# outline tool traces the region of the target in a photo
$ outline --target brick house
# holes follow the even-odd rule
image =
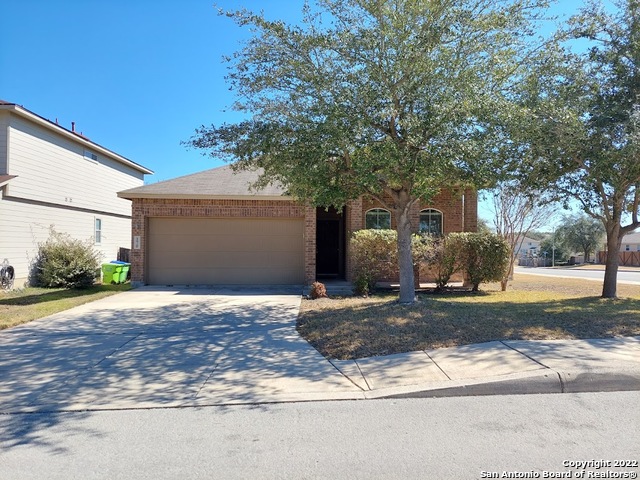
[[[171,284],[205,285],[214,284],[309,284],[317,279],[330,278],[351,279],[348,243],[352,233],[363,228],[396,228],[390,213],[374,200],[362,198],[349,202],[341,211],[300,204],[287,195],[282,187],[274,184],[256,192],[249,187],[258,178],[258,172],[242,171],[235,174],[228,165],[170,180],[119,192],[118,196],[132,201],[132,281],[136,284],[164,285]],[[442,234],[477,230],[477,196],[475,191],[467,190],[462,193],[444,192],[437,196],[432,204],[416,205],[410,217],[415,228]]]

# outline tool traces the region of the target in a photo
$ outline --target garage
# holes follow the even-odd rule
[[[304,220],[300,218],[230,218],[148,217],[146,245],[147,284],[156,285],[179,285],[250,284],[302,284],[305,280],[304,257]]]

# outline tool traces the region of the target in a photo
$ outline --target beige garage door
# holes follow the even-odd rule
[[[303,247],[304,221],[300,219],[211,219],[189,218],[149,218],[147,244],[147,283],[154,285],[185,284],[302,284],[304,280],[304,262]]]

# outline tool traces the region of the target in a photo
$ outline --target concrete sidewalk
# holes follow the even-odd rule
[[[623,337],[596,340],[504,341],[346,361],[328,360],[298,335],[295,327],[301,299],[299,291],[282,289],[201,289],[141,288],[113,296],[0,332],[0,413],[181,407],[328,400],[367,399],[398,396],[441,396],[627,390],[640,390],[640,337]]]
[[[588,391],[640,390],[640,337],[615,337],[617,338],[584,340],[500,341],[427,351],[422,351],[356,360],[342,361],[331,360],[332,364],[362,389],[364,398],[379,398],[393,396],[440,396],[541,393],[558,393]]]

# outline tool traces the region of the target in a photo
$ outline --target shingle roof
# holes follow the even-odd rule
[[[254,171],[243,171],[234,172],[230,165],[220,167],[180,177],[119,192],[118,196],[123,198],[226,198],[249,197],[253,198],[274,197],[286,197],[286,190],[281,185],[269,185],[263,189],[256,191],[250,188],[262,172],[260,170]]]

